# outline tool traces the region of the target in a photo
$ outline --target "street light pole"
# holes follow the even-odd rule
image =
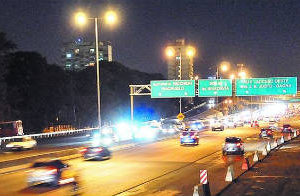
[[[182,58],[181,50],[179,48],[180,52],[179,50],[180,54],[178,55],[180,55],[179,64],[179,80],[183,79],[182,78],[182,62],[181,58]],[[180,108],[179,109],[181,114],[182,110],[182,99],[180,96],[179,105]]]
[[[100,95],[100,76],[99,59],[99,54],[98,37],[98,18],[96,17],[94,18],[95,24],[95,37],[96,57],[96,63],[97,79],[97,99],[98,115],[98,127],[101,128],[101,113],[100,108],[101,104]]]

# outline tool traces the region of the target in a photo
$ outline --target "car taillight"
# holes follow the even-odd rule
[[[80,151],[80,153],[85,153],[87,150],[87,148],[82,148],[78,151]]]
[[[103,150],[100,146],[100,148],[97,148],[93,151],[97,152],[101,152]]]
[[[241,143],[236,143],[237,147],[240,147],[241,145]]]

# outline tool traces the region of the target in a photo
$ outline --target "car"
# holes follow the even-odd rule
[[[223,154],[223,155],[232,154],[238,154],[243,155],[244,153],[244,147],[242,139],[238,137],[226,137],[225,142],[224,146],[223,144],[223,150],[222,148]]]
[[[219,131],[224,131],[224,125],[219,121],[214,121],[211,125],[211,126],[212,131],[221,130]]]
[[[75,182],[76,180],[76,173],[68,164],[64,163],[60,160],[50,160],[46,161],[38,161],[33,164],[28,172],[27,182],[29,187],[41,184],[47,184],[53,186],[57,186],[69,183]]]
[[[36,140],[35,140],[30,137],[21,137],[16,139],[12,142],[10,142],[5,146],[7,150],[18,150],[33,149],[37,144]]]
[[[202,123],[204,122],[197,121],[193,121],[191,122],[190,123],[190,127],[194,130],[200,131],[201,130],[205,128],[204,124]]]
[[[292,133],[293,132],[290,124],[284,124],[281,130],[283,134],[284,133]]]
[[[110,159],[112,155],[108,148],[103,146],[91,146],[87,147],[84,147],[80,149],[80,152],[85,160],[99,160]]]
[[[273,130],[269,128],[265,129],[266,128],[262,128],[259,135],[260,138],[273,138]]]
[[[251,127],[259,127],[259,125],[258,121],[252,121],[251,123]]]
[[[236,127],[243,127],[244,126],[244,122],[242,121],[236,121],[235,124],[236,122]]]
[[[235,122],[231,120],[226,120],[225,123],[226,127],[229,128],[236,128],[237,126]]]
[[[192,130],[188,128],[184,130],[180,135],[180,143],[181,145],[190,144],[198,145],[199,143],[199,132],[195,130]]]

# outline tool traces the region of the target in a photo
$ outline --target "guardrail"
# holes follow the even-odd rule
[[[20,138],[28,137],[37,138],[49,138],[59,136],[65,136],[75,134],[82,133],[90,131],[96,130],[99,128],[85,128],[87,129],[82,129],[72,130],[62,131],[47,133],[33,134],[17,136],[8,137],[4,137],[0,138],[0,145],[4,142],[9,141]]]

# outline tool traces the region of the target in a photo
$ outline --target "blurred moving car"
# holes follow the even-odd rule
[[[80,152],[85,160],[90,160],[94,159],[95,160],[99,160],[110,159],[111,157],[111,152],[106,147],[102,146],[92,146],[90,147],[82,147],[84,148],[80,149]]]
[[[273,130],[269,128],[265,129],[266,128],[262,128],[260,131],[259,137],[262,138],[273,138]]]
[[[236,122],[236,127],[243,127],[244,126],[244,122],[242,121],[236,121],[235,124]]]
[[[221,121],[217,120],[215,122],[214,120],[211,124],[211,127],[212,131],[221,130],[219,131],[224,131],[224,126]]]
[[[224,121],[227,128],[236,128],[237,127],[236,123],[232,120],[226,120]]]
[[[251,123],[251,127],[259,127],[259,125],[258,121],[252,121]]]
[[[195,130],[193,130],[189,128],[185,129],[180,135],[180,143],[181,145],[190,144],[198,145],[199,143],[199,132]]]
[[[9,150],[18,150],[33,149],[37,144],[36,140],[35,140],[30,137],[21,137],[23,138],[18,138],[13,141],[14,142],[8,142],[10,143],[6,144],[6,149]]]
[[[230,154],[239,154],[243,155],[244,153],[244,147],[242,139],[238,137],[226,137],[225,142],[225,144],[223,146],[223,155]]]
[[[64,163],[60,160],[52,160],[48,161],[35,162],[28,172],[28,176],[27,181],[29,186],[32,186],[40,184],[48,184],[52,186],[56,186],[65,184],[73,182],[75,182],[75,171],[71,169],[71,168],[68,164]]]
[[[282,128],[282,132],[285,133],[292,133],[293,132],[290,124],[284,124]]]

